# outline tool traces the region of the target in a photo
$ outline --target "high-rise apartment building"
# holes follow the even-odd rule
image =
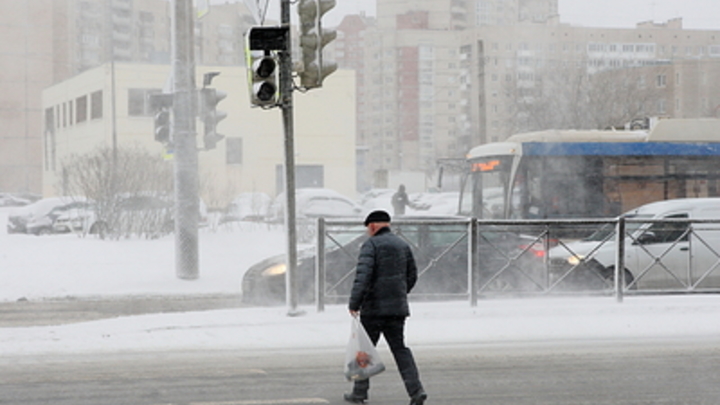
[[[551,21],[555,21],[559,18],[558,11],[558,0],[479,0],[467,2],[475,5],[471,13],[475,26],[483,26],[514,25],[520,23],[524,23],[545,24]]]
[[[42,124],[41,91],[53,82],[54,40],[52,27],[56,22],[54,18],[58,4],[52,0],[22,1],[0,0],[0,65],[0,118],[2,122],[0,129],[0,191],[26,191],[39,192],[42,171],[41,167],[42,151],[41,138]]]
[[[720,31],[683,30],[681,20],[672,20],[665,24],[639,24],[635,29],[614,29],[577,27],[557,24],[545,25],[481,27],[473,31],[474,50],[478,61],[474,88],[484,120],[478,114],[475,123],[478,135],[477,143],[502,140],[514,133],[550,127],[588,129],[621,124],[617,119],[631,120],[638,114],[666,116],[680,118],[698,117],[707,112],[661,108],[663,103],[674,104],[674,100],[666,100],[658,94],[653,106],[641,98],[653,89],[662,89],[668,86],[664,80],[657,78],[659,70],[676,70],[670,66],[691,61],[702,61],[697,67],[705,72],[708,86],[720,84],[720,77],[713,66],[720,64]],[[574,110],[580,104],[588,104],[584,99],[573,99],[573,92],[587,98],[599,108],[605,103],[601,98],[610,99],[616,104],[626,103],[627,116],[608,115],[603,123],[601,116],[594,120],[581,113],[576,120],[559,120],[557,116]],[[607,80],[609,74],[617,83],[632,77],[639,81],[637,94],[612,93],[602,89],[600,80]],[[708,103],[720,102],[720,98],[709,99]],[[546,119],[536,116],[540,113],[544,114]],[[541,108],[556,105],[555,109]]]
[[[0,111],[4,124],[0,132],[0,191],[29,191],[40,192],[42,180],[43,113],[41,106],[41,94],[43,89],[107,62],[133,62],[169,64],[171,48],[171,2],[164,0],[42,0],[24,1],[0,0],[0,51],[2,55],[3,73],[0,77],[1,96]],[[199,64],[226,66],[243,65],[243,33],[255,22],[242,2],[212,6],[210,13],[196,23],[196,59]]]
[[[371,187],[388,187],[386,172],[400,170],[434,172],[437,159],[462,157],[470,148],[481,143],[503,140],[513,133],[551,127],[594,128],[620,124],[623,114],[605,117],[595,113],[593,119],[561,120],[557,118],[582,103],[588,110],[589,93],[577,100],[558,91],[573,84],[590,89],[599,73],[612,71],[623,81],[636,76],[638,89],[648,89],[663,77],[659,70],[686,60],[694,63],[672,68],[673,84],[679,71],[685,85],[704,83],[711,88],[720,82],[715,66],[720,62],[720,31],[684,30],[680,18],[661,24],[645,22],[632,29],[577,27],[559,23],[557,0],[384,0],[378,1],[376,21],[350,27],[341,24],[339,29],[343,49],[364,47],[364,64],[357,74],[362,78],[364,96],[358,104],[358,148],[368,152],[365,171],[371,173]],[[605,94],[606,105],[611,98],[628,106],[622,113],[630,120],[637,114],[692,117],[711,115],[709,106],[720,105],[720,98],[711,93],[688,89],[673,89],[674,96],[661,97],[652,103],[638,99],[632,94]],[[349,66],[348,52],[335,56],[342,66]],[[352,38],[362,38],[362,45],[352,43]],[[655,93],[669,95],[667,89]]]
[[[377,4],[378,26],[385,29],[396,27],[400,22],[395,17],[413,11],[420,11],[427,12],[427,21],[428,29],[437,30],[465,30],[480,26],[513,25],[525,23],[536,23],[545,24],[558,19],[558,0],[379,0]]]

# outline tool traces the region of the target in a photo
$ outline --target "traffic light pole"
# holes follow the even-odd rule
[[[286,298],[289,309],[288,316],[299,316],[302,312],[298,311],[297,252],[297,242],[295,184],[294,137],[292,67],[290,32],[290,0],[281,0],[281,25],[288,28],[287,48],[278,52],[279,60],[280,107],[282,112],[284,131],[285,163],[285,185],[286,207],[285,218],[287,233],[287,260],[286,283]]]
[[[195,127],[195,92],[194,27],[192,5],[192,0],[173,0],[172,37],[173,117],[171,133],[174,150],[175,233],[175,254],[176,274],[179,279],[193,280],[199,278],[198,253],[198,218],[199,214],[198,179],[198,156]]]

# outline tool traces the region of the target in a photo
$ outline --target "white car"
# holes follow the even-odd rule
[[[270,208],[272,201],[271,197],[265,193],[259,192],[249,192],[238,194],[228,206],[224,214],[220,219],[220,223],[234,222],[239,221],[263,221],[268,217]]]
[[[28,205],[15,209],[9,213],[7,225],[7,231],[9,234],[14,233],[25,233],[39,235],[49,234],[53,232],[54,221],[66,211],[87,205],[87,200],[83,197],[77,197],[66,196],[62,197],[57,197],[45,198]]]
[[[116,203],[115,212],[110,211],[102,213],[97,205],[91,204],[69,210],[57,218],[54,223],[55,232],[75,232],[83,234],[96,234],[104,237],[107,233],[112,232],[119,236],[128,235],[141,235],[156,237],[171,233],[174,229],[174,204],[172,198],[164,196],[140,194],[121,196]],[[207,226],[208,222],[207,208],[204,202],[199,200],[199,227]]]
[[[647,204],[626,213],[624,217],[631,220],[626,223],[625,252],[625,286],[640,289],[675,289],[720,288],[720,223],[694,223],[688,220],[720,220],[720,198],[689,198],[662,201]],[[604,278],[612,281],[616,260],[615,225],[608,224],[587,238],[555,247],[548,252],[553,274],[563,274],[573,267],[592,271]],[[633,222],[634,219],[671,220],[668,222]]]
[[[321,217],[330,218],[352,218],[359,217],[364,213],[365,209],[361,206],[349,198],[331,189],[317,188],[304,188],[302,189],[297,189],[295,194],[296,206],[296,214],[298,219],[312,219]],[[276,197],[271,206],[270,211],[271,219],[277,221],[284,219],[285,194],[281,193]]]

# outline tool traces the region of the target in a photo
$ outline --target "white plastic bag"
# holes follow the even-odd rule
[[[351,335],[346,349],[345,370],[345,375],[348,381],[363,380],[367,379],[384,371],[385,366],[378,354],[377,350],[370,339],[359,319],[355,317],[352,322],[351,329]]]

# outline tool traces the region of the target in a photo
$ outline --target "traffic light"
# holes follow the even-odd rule
[[[171,94],[161,93],[163,94],[150,94],[148,97],[149,104],[154,116],[154,139],[159,142],[166,144],[170,143],[170,127],[171,123],[170,119],[171,115],[171,110],[173,102],[173,95]]]
[[[289,27],[267,27],[259,26],[250,28],[246,35],[246,60],[248,67],[248,77],[249,91],[252,105],[267,108],[277,107],[280,101],[279,82],[280,67],[277,51],[289,52]]]
[[[275,52],[268,50],[252,50],[248,49],[248,80],[250,87],[251,105],[258,106],[267,108],[276,106],[278,101],[278,75],[279,71],[278,66],[278,62]]]
[[[306,89],[321,87],[324,79],[337,69],[337,64],[323,61],[322,51],[325,46],[337,37],[337,31],[323,29],[321,20],[323,15],[336,6],[336,0],[300,0],[297,8],[300,22],[300,45],[302,52],[303,69],[299,74],[301,86]]]
[[[227,113],[223,111],[218,111],[217,108],[218,103],[227,97],[226,93],[217,90],[213,88],[201,88],[201,117],[204,127],[204,132],[203,141],[205,150],[214,149],[219,141],[225,137],[217,132],[217,127],[218,123],[227,117]]]

